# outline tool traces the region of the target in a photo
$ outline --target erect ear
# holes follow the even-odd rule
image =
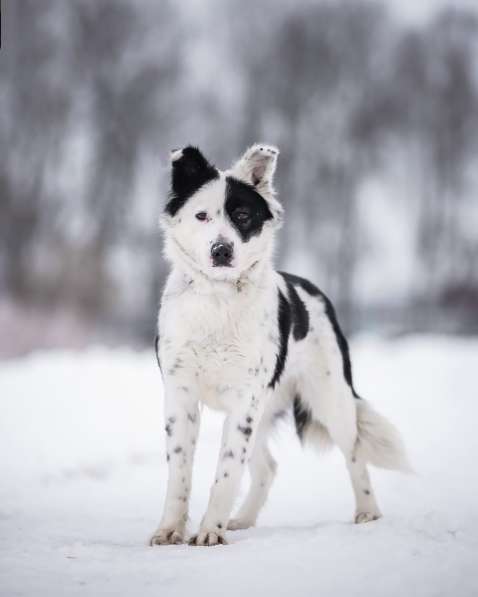
[[[274,196],[273,181],[279,150],[275,147],[269,145],[257,144],[253,144],[236,163],[231,170],[232,175],[253,185],[260,194]]]
[[[174,216],[184,204],[187,200],[192,195],[205,184],[219,176],[218,170],[206,160],[198,148],[192,146],[188,146],[182,149],[173,150],[170,156],[172,169],[171,180],[170,198],[166,206],[165,210],[169,215]]]
[[[280,226],[282,222],[283,211],[282,207],[275,197],[275,193],[273,182],[279,151],[276,147],[262,144],[253,144],[233,166],[229,171],[230,175],[253,186],[258,193],[265,199],[273,215],[271,222],[274,227]]]

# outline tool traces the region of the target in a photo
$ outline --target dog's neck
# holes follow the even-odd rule
[[[245,294],[263,286],[267,281],[269,272],[273,272],[272,263],[272,248],[259,257],[236,278],[226,279],[218,279],[210,277],[206,272],[199,268],[179,243],[171,238],[171,245],[165,247],[165,253],[167,257],[174,253],[175,259],[169,259],[173,266],[172,274],[177,280],[181,280],[185,290],[190,290],[203,295],[213,294],[218,295]]]
[[[176,264],[173,268],[173,274],[181,277],[186,288],[196,293],[204,295],[212,294],[215,295],[230,295],[247,294],[262,286],[268,265],[266,260],[256,260],[248,269],[241,273],[239,277],[234,279],[223,279],[225,280],[211,278],[201,271],[197,270],[192,272],[190,268],[183,268]]]

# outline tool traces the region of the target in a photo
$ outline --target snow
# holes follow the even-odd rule
[[[95,348],[82,352],[50,352],[0,364],[0,595],[89,595],[220,595],[308,595],[341,596],[450,595],[464,597],[478,594],[478,475],[477,392],[478,340],[413,337],[391,341],[362,336],[352,344],[357,389],[401,428],[417,473],[413,476],[373,470],[374,485],[385,517],[380,521],[358,526],[351,524],[353,509],[352,494],[342,460],[336,450],[325,456],[302,450],[288,422],[281,424],[272,448],[279,461],[279,473],[268,503],[256,529],[228,533],[229,545],[212,548],[181,546],[148,548],[147,540],[159,521],[166,483],[160,380],[153,353]],[[190,530],[195,530],[206,505],[209,486],[212,480],[222,418],[216,413],[204,412],[193,483]]]

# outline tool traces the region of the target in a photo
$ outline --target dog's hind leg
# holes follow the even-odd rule
[[[277,464],[271,454],[267,444],[267,440],[270,424],[263,422],[258,430],[256,441],[249,463],[249,468],[251,479],[249,491],[236,516],[228,522],[228,530],[245,529],[255,525],[259,513],[266,501],[276,473]]]
[[[366,459],[361,450],[357,449],[359,437],[357,410],[357,403],[361,400],[354,397],[350,389],[346,384],[339,381],[335,383],[331,380],[328,384],[324,382],[318,406],[316,401],[305,401],[306,408],[310,408],[311,421],[304,433],[304,441],[313,443],[318,434],[314,434],[314,427],[320,427],[322,436],[326,428],[330,440],[335,443],[344,455],[355,498],[355,523],[361,523],[376,520],[382,516],[376,500],[367,468]],[[310,396],[312,391],[311,387],[308,392],[303,394]],[[319,426],[318,422],[319,418],[316,414],[321,413]]]

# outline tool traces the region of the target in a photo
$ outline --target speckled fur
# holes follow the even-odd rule
[[[192,464],[198,434],[201,402],[226,414],[217,469],[207,508],[198,532],[189,542],[195,545],[225,544],[225,529],[245,528],[255,524],[275,475],[276,464],[267,446],[268,435],[280,413],[290,410],[294,399],[299,397],[306,415],[300,426],[303,441],[314,440],[314,432],[337,445],[343,451],[356,499],[355,522],[366,522],[381,517],[366,468],[366,461],[391,468],[406,468],[406,461],[399,438],[393,427],[354,394],[353,387],[344,374],[344,354],[324,296],[287,280],[272,267],[274,233],[281,223],[282,209],[276,199],[272,184],[278,153],[276,148],[256,144],[227,172],[216,171],[193,147],[175,151],[171,158],[175,176],[194,176],[196,163],[207,168],[196,191],[191,193],[195,180],[186,180],[189,195],[184,199],[173,191],[174,205],[182,206],[173,214],[166,212],[161,223],[165,233],[165,255],[173,266],[162,296],[158,322],[158,360],[161,364],[165,394],[165,434],[168,458],[169,476],[163,516],[150,544],[168,544],[184,542],[192,474]],[[230,176],[253,187],[267,203],[272,217],[261,222],[260,232],[240,236],[223,208]],[[234,257],[231,267],[212,267],[209,247],[219,238],[225,238],[234,245]],[[246,463],[252,476],[249,493],[235,518],[231,519],[231,513]],[[202,210],[208,216],[200,222],[194,216]],[[364,426],[360,424],[360,412],[365,412]]]

